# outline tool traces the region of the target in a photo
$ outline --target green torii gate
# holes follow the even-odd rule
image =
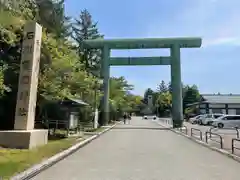
[[[103,79],[103,88],[104,92],[102,111],[105,123],[109,122],[109,86],[110,70],[110,66],[147,65],[170,65],[171,67],[172,98],[172,115],[173,127],[177,128],[182,126],[183,118],[182,95],[181,67],[180,54],[180,48],[197,48],[201,47],[202,42],[201,38],[145,38],[141,39],[105,39],[85,40],[83,43],[84,47],[88,49],[102,49],[101,76]],[[110,57],[110,53],[111,49],[152,49],[154,48],[170,48],[170,57],[131,57],[127,58],[121,57]]]

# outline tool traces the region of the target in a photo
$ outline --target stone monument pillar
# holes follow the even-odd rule
[[[10,148],[31,148],[40,145],[46,144],[48,139],[48,130],[34,130],[35,118],[35,113],[37,97],[38,78],[39,72],[40,55],[42,34],[42,27],[38,24],[34,22],[30,22],[25,25],[24,30],[24,37],[22,45],[22,49],[20,69],[18,91],[16,109],[15,113],[15,117],[14,130],[10,131],[0,131],[0,145],[6,146]]]
[[[148,97],[148,106],[152,108],[153,106],[153,102],[152,95],[148,95],[147,99]]]

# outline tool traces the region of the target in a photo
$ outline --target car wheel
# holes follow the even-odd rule
[[[207,122],[207,124],[209,127],[212,123],[213,122]]]
[[[221,123],[219,123],[218,126],[218,128],[223,128],[225,126]]]

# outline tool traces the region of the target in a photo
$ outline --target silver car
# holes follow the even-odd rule
[[[225,114],[208,114],[201,120],[201,124],[204,125],[212,125],[213,121],[218,118],[224,115]]]
[[[213,127],[224,128],[240,128],[240,115],[224,115],[214,120],[213,121],[212,125]]]

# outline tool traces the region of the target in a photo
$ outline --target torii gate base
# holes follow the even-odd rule
[[[101,107],[102,115],[105,124],[109,123],[109,88],[110,66],[113,65],[117,66],[128,65],[171,65],[171,72],[172,94],[172,114],[173,128],[178,128],[182,126],[183,120],[182,94],[181,68],[180,55],[180,48],[196,48],[201,47],[202,42],[201,38],[149,38],[145,39],[117,39],[107,40],[103,39],[89,40],[84,41],[84,47],[90,49],[102,49],[102,62],[101,75],[104,80],[103,83],[104,96],[103,101],[103,106]],[[110,53],[111,49],[152,49],[154,48],[170,48],[170,57],[148,57],[126,58],[121,57],[117,58],[111,58]]]

